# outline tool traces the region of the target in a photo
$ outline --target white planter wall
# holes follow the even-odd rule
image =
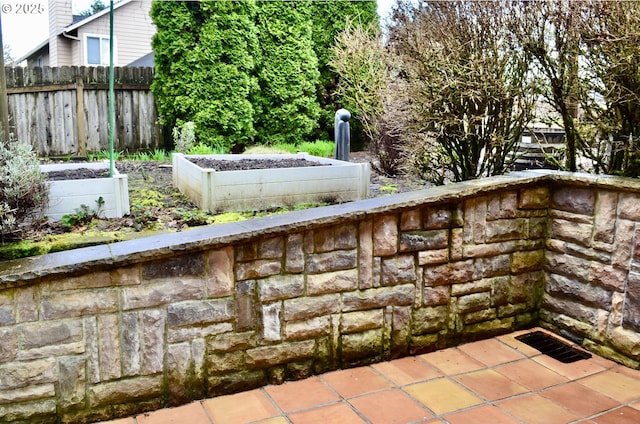
[[[353,163],[312,156],[305,153],[277,155],[185,155],[175,153],[173,157],[173,184],[184,194],[197,204],[199,208],[213,212],[236,210],[258,210],[285,205],[289,206],[305,203],[314,203],[327,201],[344,202],[366,198],[369,191],[370,167],[368,163]],[[331,165],[293,168],[277,168],[258,170],[226,171],[216,171],[212,169],[203,169],[188,160],[193,157],[199,157],[218,160],[264,159],[303,159]]]
[[[49,205],[45,213],[51,220],[60,220],[64,214],[74,214],[77,209],[84,205],[93,210],[97,209],[97,199],[102,196],[104,203],[99,216],[107,218],[117,218],[128,214],[130,210],[127,175],[119,174],[115,169],[113,177],[89,179],[53,181],[48,182],[49,188]],[[69,163],[40,165],[41,172],[47,172],[82,168],[97,169],[109,169],[109,163],[99,162],[93,163]]]

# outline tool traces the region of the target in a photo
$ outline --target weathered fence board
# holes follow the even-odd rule
[[[40,156],[64,156],[73,155],[84,156],[88,153],[108,149],[108,67],[11,68],[6,68],[10,121],[13,135],[18,141],[31,144]],[[133,152],[164,147],[162,127],[157,123],[157,114],[153,97],[149,87],[153,79],[153,68],[122,68],[114,68],[115,119],[114,148],[121,151]]]

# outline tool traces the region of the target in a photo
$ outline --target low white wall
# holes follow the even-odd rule
[[[108,218],[116,218],[121,217],[129,213],[130,207],[128,189],[128,180],[126,175],[120,174],[115,169],[113,177],[88,179],[52,181],[48,182],[49,188],[49,204],[45,213],[51,220],[60,220],[63,215],[75,213],[83,204],[94,210],[98,209],[97,201],[101,196],[104,202],[99,215]],[[39,165],[43,173],[55,171],[86,168],[98,170],[109,170],[109,164],[101,161],[96,163],[72,163]]]
[[[174,185],[184,194],[193,200],[200,208],[211,211],[248,210],[257,210],[280,206],[291,206],[304,203],[341,202],[360,200],[367,197],[369,189],[370,167],[369,163],[353,163],[312,156],[303,153],[295,155],[211,155],[204,156],[173,154],[173,175]],[[329,166],[321,166],[233,171],[216,171],[212,169],[203,169],[188,160],[194,157],[199,157],[218,160],[263,159],[304,159]]]

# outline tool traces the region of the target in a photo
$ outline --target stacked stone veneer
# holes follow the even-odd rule
[[[0,422],[89,422],[302,377],[329,370],[432,350],[537,324],[541,312],[544,325],[600,345],[603,352],[626,357],[637,355],[629,345],[637,337],[638,279],[634,266],[635,217],[633,186],[620,191],[602,183],[559,174],[519,173],[511,175],[219,226],[48,255],[0,264]]]
[[[640,241],[640,185],[637,180],[583,178],[558,178],[551,191],[550,223],[545,262],[546,278],[545,291],[540,312],[542,324],[576,341],[591,350],[635,368],[640,368]]]

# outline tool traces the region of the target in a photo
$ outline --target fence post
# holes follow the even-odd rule
[[[78,155],[81,157],[86,157],[86,132],[84,104],[84,82],[82,72],[76,78],[76,112],[77,126],[78,148]]]
[[[348,120],[352,117],[349,111],[345,109],[340,109],[335,113],[334,124],[334,136],[336,147],[335,159],[345,161],[349,161],[350,141],[350,128]]]

